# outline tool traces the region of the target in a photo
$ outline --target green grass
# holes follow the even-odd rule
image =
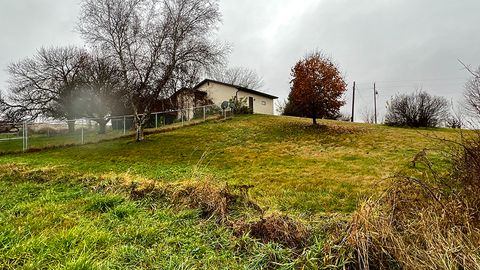
[[[130,130],[116,130],[109,126],[106,127],[106,132],[100,135],[97,127],[92,127],[84,126],[83,131],[81,125],[76,125],[75,131],[69,134],[66,128],[62,129],[55,126],[55,124],[29,123],[28,140],[28,150],[35,150],[66,146],[79,145],[93,143],[115,139],[127,136],[133,136],[134,131]],[[8,133],[0,134],[0,154],[10,154],[23,152],[22,129],[16,133]],[[204,117],[196,117],[187,122],[176,120],[172,123],[166,125],[159,120],[158,124],[158,128],[153,130],[157,132],[162,130],[180,128],[184,126],[193,125],[204,122]],[[218,118],[219,116],[215,114],[207,114],[206,120],[210,121]],[[49,128],[51,131],[47,132]]]
[[[200,211],[180,209],[164,203],[155,207],[144,201],[132,201],[123,194],[95,192],[87,184],[71,180],[79,175],[118,175],[151,179],[161,182],[174,182],[207,177],[221,183],[254,185],[251,197],[269,212],[281,212],[315,222],[321,217],[336,215],[348,217],[364,197],[378,194],[386,180],[381,180],[398,172],[420,173],[410,165],[413,156],[424,148],[437,149],[439,138],[455,138],[456,132],[445,129],[428,129],[420,130],[324,121],[322,128],[312,128],[308,119],[254,115],[238,117],[232,120],[212,122],[159,134],[149,135],[142,144],[126,139],[75,147],[53,149],[35,153],[6,155],[0,157],[3,170],[8,170],[7,163],[30,168],[50,168],[64,176],[54,181],[42,181],[34,177],[23,179],[4,174],[0,179],[0,267],[29,269],[52,268],[88,269],[163,268],[189,269],[194,268],[264,268],[269,266],[291,268],[309,264],[322,244],[322,236],[316,236],[317,242],[307,250],[305,256],[293,255],[292,250],[273,244],[261,244],[249,238],[235,238],[229,229],[213,221],[200,218]],[[432,150],[432,159],[441,165],[441,155]]]
[[[71,134],[30,134],[28,140],[28,145],[29,149],[42,149],[56,146],[77,145],[82,144],[82,135],[81,130],[77,130]],[[110,140],[124,136],[123,131],[118,131],[110,130],[104,134],[98,134],[98,131],[94,130],[85,130],[83,136],[83,143],[94,143],[106,140]],[[7,154],[23,152],[23,144],[22,137],[17,137],[13,140],[11,135],[9,140],[4,140],[0,141],[0,153]]]
[[[450,138],[455,135],[454,131],[444,129],[430,130],[416,130],[357,124],[330,122],[323,122],[332,129],[327,131],[309,128],[309,120],[283,117],[255,116],[247,116],[224,122],[210,123],[176,130],[172,132],[148,136],[144,143],[134,143],[131,139],[127,139],[64,149],[57,149],[22,155],[11,155],[0,157],[0,163],[20,163],[32,166],[61,166],[62,170],[85,173],[126,173],[163,181],[177,181],[191,178],[195,174],[207,174],[220,181],[235,184],[251,184],[255,186],[254,193],[256,199],[263,205],[277,210],[316,214],[321,213],[351,213],[356,207],[358,199],[371,195],[377,191],[382,178],[390,176],[400,170],[409,170],[411,158],[422,149],[435,147],[437,143],[433,137]],[[334,130],[339,124],[341,129]]]
[[[147,204],[132,201],[127,198],[117,194],[94,193],[82,185],[67,182],[57,183],[37,183],[20,179],[9,179],[3,175],[0,184],[0,269],[7,269],[164,269],[219,269],[263,268],[270,262],[261,258],[257,258],[258,254],[281,253],[289,254],[289,251],[277,245],[261,245],[249,238],[234,238],[229,230],[211,220],[202,220],[198,210],[180,210],[167,207],[158,207],[154,212]],[[278,262],[292,263],[292,259],[285,255],[278,258]],[[240,245],[248,246],[244,252],[236,252]]]

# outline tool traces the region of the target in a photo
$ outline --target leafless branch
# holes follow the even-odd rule
[[[213,31],[220,20],[217,0],[164,0],[160,1],[138,0],[83,0],[79,29],[85,39],[94,47],[101,48],[111,59],[120,72],[122,88],[129,103],[135,115],[135,123],[137,127],[137,140],[143,140],[143,129],[150,115],[153,105],[158,99],[166,97],[174,90],[170,88],[178,86],[175,80],[191,76],[191,71],[187,67],[198,65],[203,67],[217,64],[222,61],[225,53],[225,47],[213,41]]]

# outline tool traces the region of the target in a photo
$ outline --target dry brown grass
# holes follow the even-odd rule
[[[239,221],[232,224],[234,232],[237,236],[240,236],[247,233],[251,236],[260,240],[264,243],[274,242],[279,243],[291,248],[300,249],[308,245],[310,236],[310,232],[302,223],[284,215],[272,215],[260,218],[260,220],[251,222]]]
[[[446,175],[440,176],[431,170],[427,169],[422,179],[407,177],[395,177],[391,186],[380,199],[366,201],[354,215],[345,237],[339,242],[343,247],[343,251],[347,250],[352,261],[352,268],[365,269],[480,269],[480,208],[478,196],[479,172],[475,164],[478,160],[480,149],[471,145],[464,149],[454,153],[452,159],[452,172]]]
[[[263,213],[263,209],[249,198],[248,190],[254,186],[231,186],[227,184],[218,183],[210,179],[194,180],[172,183],[165,183],[144,179],[134,179],[124,178],[113,182],[117,184],[117,189],[119,188],[129,193],[130,199],[139,200],[149,198],[154,200],[163,199],[173,205],[197,209],[201,209],[203,218],[209,218],[214,217],[221,221],[226,221],[232,210],[237,210],[243,208],[248,211],[252,211],[258,213]],[[103,183],[100,190],[106,190]]]
[[[447,205],[448,211],[437,206],[433,206],[422,208],[412,207],[399,216],[399,210],[394,209],[392,205],[384,205],[376,203],[367,202],[354,216],[347,239],[348,246],[353,250],[359,268],[366,269],[480,269],[480,231],[478,226],[469,222],[469,214],[459,205],[453,202]]]
[[[30,168],[24,165],[20,164],[4,164],[0,166],[0,176],[7,176],[16,181],[30,181],[38,183],[45,183],[50,181],[54,178],[50,177],[56,175],[55,180],[59,177],[56,173],[56,168],[52,167],[36,168]]]
[[[233,205],[240,201],[240,197],[230,191],[227,185],[222,185],[214,184],[208,181],[202,181],[195,183],[193,182],[185,183],[174,188],[170,196],[171,202],[177,205],[185,205],[191,208],[196,208],[201,209],[204,217],[209,217],[214,216],[221,220],[225,220],[229,212]]]

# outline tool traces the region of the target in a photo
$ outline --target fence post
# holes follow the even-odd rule
[[[184,113],[182,109],[181,111],[181,115],[182,127],[184,124],[184,117],[183,113]]]
[[[86,120],[82,119],[81,132],[81,143],[83,146],[84,142],[84,121]]]
[[[126,116],[124,116],[123,119],[123,134],[126,135]]]
[[[157,130],[158,128],[158,113],[156,113],[155,116],[155,126]]]
[[[203,120],[206,121],[206,106],[203,106]]]
[[[25,151],[29,150],[28,149],[28,122],[25,122]]]
[[[22,129],[22,150],[24,153],[26,149],[25,148],[25,122],[23,122]]]

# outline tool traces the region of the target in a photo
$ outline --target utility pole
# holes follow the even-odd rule
[[[374,112],[375,124],[377,124],[377,97],[378,93],[376,89],[376,83],[374,83]]]
[[[352,108],[352,113],[351,122],[354,122],[355,106],[355,95],[356,87],[356,83],[354,80],[353,85],[353,93]]]

